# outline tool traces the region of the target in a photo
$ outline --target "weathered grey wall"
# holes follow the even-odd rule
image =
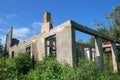
[[[71,26],[68,26],[66,27],[62,30],[57,33],[56,35],[56,39],[57,53],[57,60],[61,63],[67,63],[71,65],[72,67],[73,63],[76,63],[76,57],[75,59],[76,56],[74,42],[75,44],[75,37],[74,39],[75,34],[74,36],[75,33]]]
[[[113,70],[114,72],[118,72],[119,70],[119,65],[117,53],[116,43],[112,42],[111,43],[112,55],[113,66]]]
[[[16,57],[18,54],[18,53],[22,53],[26,51],[26,47],[29,46],[33,47],[32,46],[32,41],[34,37],[34,36],[30,38],[25,41],[21,42],[17,45],[15,45],[11,47],[10,47],[9,51],[10,49],[9,54],[10,58],[11,57],[11,53],[14,51]]]
[[[6,48],[6,52],[9,53],[9,50],[12,44],[12,35],[13,27],[11,27],[6,37],[6,46],[5,44]]]
[[[95,48],[96,52],[95,57],[96,55],[96,59],[98,62],[99,70],[102,71],[104,67],[102,66],[104,66],[103,53],[102,45],[101,38],[97,37],[95,37]]]
[[[37,44],[37,49],[39,56],[38,54],[38,59],[41,60],[45,57],[45,51],[46,53],[45,48],[45,38],[39,38],[37,41],[36,46]]]
[[[34,41],[32,42],[31,53],[31,57],[34,56],[35,60],[38,60],[38,53],[36,41]]]

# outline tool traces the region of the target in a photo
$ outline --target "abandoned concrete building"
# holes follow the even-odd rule
[[[103,56],[103,51],[101,39],[104,39],[109,41],[111,46],[112,56],[113,64],[113,68],[114,72],[118,72],[118,60],[116,54],[117,52],[116,43],[120,43],[120,41],[119,41],[108,36],[91,29],[85,26],[79,24],[71,20],[69,20],[54,28],[53,29],[51,18],[51,14],[48,12],[47,11],[44,15],[44,21],[41,29],[41,33],[33,36],[30,38],[22,42],[18,42],[20,41],[12,37],[13,27],[11,27],[9,33],[7,34],[6,41],[6,50],[9,55],[10,59],[11,58],[18,55],[18,54],[23,52],[28,51],[31,57],[34,56],[35,60],[42,60],[45,56],[49,55],[50,56],[55,56],[58,61],[59,62],[63,64],[63,63],[67,63],[71,65],[72,66],[77,63],[78,59],[81,54],[84,56],[85,56],[90,60],[97,60],[98,62],[98,66],[100,70],[103,70],[104,65]],[[81,43],[76,42],[75,37],[75,30],[77,30],[81,32],[83,32],[90,35],[94,36],[95,40],[95,47],[91,46],[87,44]]]

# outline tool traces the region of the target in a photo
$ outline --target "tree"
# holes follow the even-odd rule
[[[2,39],[0,39],[0,57],[4,56],[3,55],[3,47],[1,43]]]
[[[102,28],[97,28],[97,31],[103,34],[110,36],[110,30],[105,27],[100,27]],[[92,36],[89,41],[88,43],[91,45],[95,46],[95,41],[93,36]],[[106,40],[104,39],[102,39],[102,42],[106,42]]]
[[[120,6],[116,6],[118,7],[114,8],[112,12],[106,15],[106,17],[110,26],[111,36],[119,40],[120,40]]]
[[[88,44],[93,45],[91,46],[95,46],[95,41],[93,36],[91,36],[91,38],[89,40]]]
[[[120,6],[116,6],[118,7],[114,8],[114,10],[110,13],[106,15],[106,17],[108,21],[110,27],[108,29],[106,25],[101,22],[100,22],[96,20],[95,19],[94,26],[97,27],[97,31],[106,35],[117,39],[120,40]],[[95,38],[91,37],[89,43],[92,45],[94,45],[94,39]],[[103,40],[104,43],[106,40]]]

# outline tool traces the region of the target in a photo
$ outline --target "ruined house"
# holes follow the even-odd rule
[[[59,62],[63,64],[63,63],[67,63],[71,65],[72,66],[77,63],[79,55],[83,54],[83,56],[86,52],[86,55],[90,60],[94,58],[96,58],[97,61],[98,59],[98,65],[100,70],[103,70],[104,63],[103,58],[103,52],[101,39],[104,39],[110,41],[111,45],[112,56],[113,62],[113,69],[116,73],[118,70],[118,62],[116,54],[117,52],[116,43],[120,43],[120,41],[114,39],[110,37],[98,32],[87,27],[79,24],[71,20],[69,20],[54,28],[53,27],[51,19],[51,14],[48,12],[47,11],[44,15],[44,21],[41,29],[41,33],[33,36],[30,38],[22,42],[18,42],[20,41],[12,37],[12,33],[13,29],[11,26],[9,33],[7,34],[6,41],[6,51],[9,55],[10,59],[11,58],[18,55],[18,53],[21,53],[26,51],[29,52],[30,56],[35,58],[35,60],[41,60],[46,56],[55,56],[58,61]],[[86,44],[78,43],[76,42],[75,37],[75,30],[77,30],[84,33],[89,34],[93,36],[94,36],[95,40],[95,48]]]

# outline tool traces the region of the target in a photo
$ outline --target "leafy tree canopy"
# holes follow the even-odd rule
[[[0,57],[4,56],[3,55],[3,45],[1,43],[2,39],[0,39]]]
[[[97,31],[104,34],[117,39],[120,40],[120,6],[118,6],[114,8],[112,12],[107,14],[106,17],[106,18],[108,21],[108,23],[110,27],[108,29],[107,26],[105,24],[96,20],[95,19],[94,26],[97,27]],[[94,45],[94,39],[95,38],[91,37],[89,43],[92,45]],[[103,40],[104,43],[106,40]]]

